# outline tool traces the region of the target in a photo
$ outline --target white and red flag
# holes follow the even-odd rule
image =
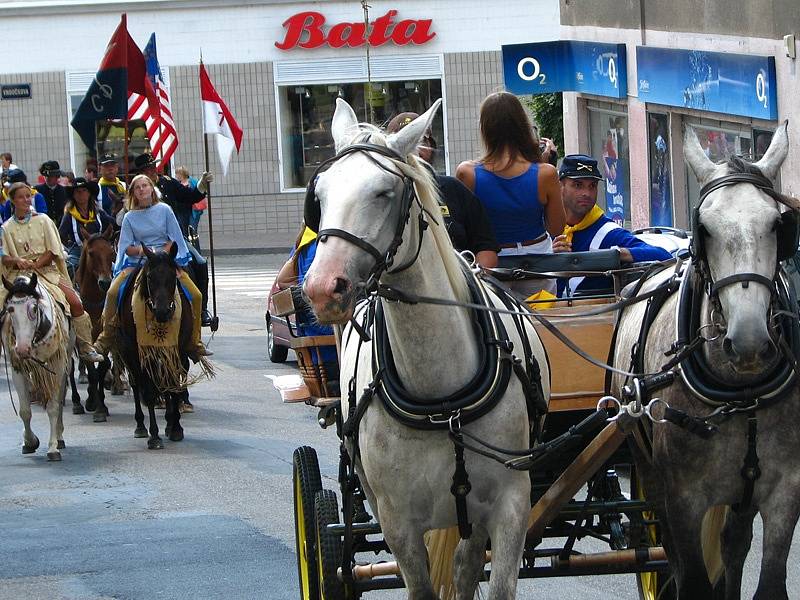
[[[201,97],[204,115],[204,134],[215,134],[218,152],[223,174],[226,175],[232,153],[235,147],[237,154],[240,149],[243,135],[243,131],[236,121],[225,103],[213,86],[202,62],[199,69]]]

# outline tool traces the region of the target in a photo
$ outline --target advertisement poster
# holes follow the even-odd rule
[[[619,159],[619,139],[617,129],[608,129],[603,149],[601,166],[603,170],[605,187],[606,215],[622,227],[624,223],[624,212],[625,207],[624,197],[625,183],[624,162]]]
[[[651,113],[649,117],[649,146],[650,163],[649,167],[650,181],[650,222],[651,226],[673,227],[673,221],[669,147],[669,121],[667,115]]]

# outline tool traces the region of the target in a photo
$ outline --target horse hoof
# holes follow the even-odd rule
[[[60,449],[64,449],[66,447],[65,442],[64,440],[58,440],[57,443],[57,447],[60,451]]]
[[[73,406],[72,411],[74,415],[81,415],[85,414],[85,411],[82,405],[78,404],[73,404]]]
[[[146,429],[143,427],[139,428],[136,428],[134,433],[134,437],[137,438],[143,438],[148,437],[148,433]]]
[[[180,404],[179,409],[180,413],[194,413],[194,408],[192,404],[188,401],[185,401]]]
[[[62,459],[61,453],[57,451],[53,452],[48,452],[47,455],[48,460],[51,461],[55,462],[57,461],[61,461]]]
[[[172,431],[172,427],[170,426],[166,426],[164,432],[167,437],[170,437]]]
[[[163,441],[159,438],[155,439],[149,439],[147,445],[148,449],[153,450],[163,449],[164,448]]]
[[[98,423],[106,422],[107,421],[107,417],[106,413],[100,412],[98,412],[93,415],[93,422]]]
[[[88,377],[85,373],[81,373],[79,376],[78,383],[82,384],[86,384],[89,383]]]
[[[88,400],[87,400],[85,404],[85,407],[86,411],[93,412],[95,411],[97,407],[95,402]]]
[[[35,445],[30,446],[23,444],[22,450],[22,454],[30,454],[36,452],[40,444],[38,438],[36,438],[34,444]]]
[[[176,442],[181,441],[184,439],[184,434],[182,429],[175,429],[177,430],[172,430],[169,435],[169,439],[172,441]]]

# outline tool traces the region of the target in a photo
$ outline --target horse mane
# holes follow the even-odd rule
[[[415,154],[409,154],[404,162],[388,158],[401,172],[413,181],[418,198],[428,216],[429,226],[428,230],[432,233],[436,247],[442,259],[448,279],[458,299],[467,302],[469,293],[462,265],[463,260],[456,252],[444,224],[439,203],[439,189],[433,174],[424,161]],[[356,143],[370,143],[388,147],[386,133],[371,124],[361,122],[345,142],[344,147]]]

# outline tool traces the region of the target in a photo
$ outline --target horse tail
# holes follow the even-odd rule
[[[427,532],[424,537],[428,553],[429,571],[431,581],[434,591],[441,600],[453,600],[455,596],[454,573],[453,563],[455,550],[461,539],[457,526],[444,529],[436,529]]]
[[[704,561],[710,582],[714,587],[723,575],[725,570],[722,560],[721,549],[721,533],[727,519],[730,507],[726,505],[718,505],[710,508],[705,514],[702,522],[701,537]]]

